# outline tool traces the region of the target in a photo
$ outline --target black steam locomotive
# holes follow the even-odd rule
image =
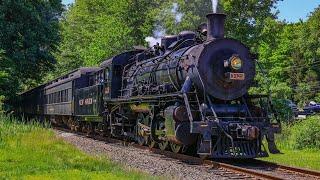
[[[256,62],[253,56],[245,45],[234,39],[224,38],[225,14],[207,14],[208,23],[200,26],[197,32],[186,31],[174,36],[166,36],[162,38],[161,44],[149,49],[139,48],[115,56],[103,62],[100,67],[92,68],[80,68],[20,95],[20,103],[19,110],[25,117],[49,120],[53,123],[70,127],[73,131],[83,131],[89,134],[94,133],[137,141],[140,145],[158,146],[162,150],[169,148],[176,153],[190,149],[194,149],[198,155],[211,158],[254,158],[268,155],[262,141],[266,137],[270,153],[278,153],[274,141],[274,134],[281,130],[279,122],[272,123],[272,106],[267,95],[249,95],[248,90],[254,83]]]

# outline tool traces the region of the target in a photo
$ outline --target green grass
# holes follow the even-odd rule
[[[276,143],[282,154],[270,154],[270,157],[260,159],[263,160],[291,166],[298,167],[320,171],[320,116],[314,116],[307,119],[303,120],[290,124],[283,124],[283,130],[281,134],[276,136]]]
[[[284,165],[288,165],[290,166],[303,168],[315,170],[320,171],[320,150],[304,149],[306,150],[298,150],[286,149],[280,148],[282,154],[270,154],[270,156],[266,158],[261,158],[261,160],[277,163]]]
[[[9,118],[0,115],[0,178],[19,179],[148,179],[153,178],[141,172],[134,171],[109,161],[108,159],[102,156],[92,157],[80,151],[73,146],[56,137],[52,131],[37,123],[30,123],[26,124],[17,122]],[[316,170],[320,171],[320,149],[316,148],[302,148],[296,144],[295,138],[300,130],[307,133],[309,128],[304,125],[308,123],[303,121],[292,125],[283,127],[283,133],[277,136],[277,145],[283,154],[270,154],[270,157],[262,158],[262,160],[298,167]],[[314,147],[317,147],[317,142]]]
[[[0,119],[0,178],[19,179],[148,179],[153,178],[143,173],[132,170],[111,162],[103,156],[92,157],[78,150],[71,145],[56,137],[52,131],[43,127],[37,123],[29,124],[18,123],[2,116]]]

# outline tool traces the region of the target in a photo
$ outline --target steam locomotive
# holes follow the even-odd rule
[[[192,149],[201,157],[214,158],[250,158],[263,157],[268,155],[262,141],[266,138],[270,152],[275,153],[279,152],[275,146],[274,135],[282,130],[278,121],[274,122],[274,113],[271,102],[267,95],[248,95],[249,88],[253,86],[256,72],[256,63],[255,58],[246,46],[237,40],[224,37],[224,26],[226,15],[214,13],[206,15],[208,22],[199,26],[198,32],[185,31],[173,36],[166,36],[162,38],[161,43],[149,49],[138,47],[131,51],[122,53],[104,61],[99,67],[85,68],[80,68],[20,95],[18,112],[29,118],[38,118],[42,120],[48,120],[55,124],[66,126],[75,131],[82,131],[89,134],[96,133],[105,136],[110,136],[138,142],[139,144],[153,147],[157,146],[162,150],[169,148],[176,153]]]

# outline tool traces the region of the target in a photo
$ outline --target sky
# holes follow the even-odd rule
[[[280,20],[284,20],[284,19],[288,22],[297,22],[300,20],[298,19],[306,20],[310,12],[311,12],[317,7],[320,5],[320,0],[284,0],[278,3],[278,8],[277,8],[280,12],[278,16],[279,21]],[[74,0],[63,0],[62,1],[64,4],[68,4],[74,2]]]
[[[300,20],[298,19],[306,20],[308,16],[314,9],[320,5],[320,0],[282,0],[284,1],[278,3],[278,8],[277,8],[280,12],[278,15],[278,19],[280,20],[284,20],[284,19],[289,22],[297,22]]]

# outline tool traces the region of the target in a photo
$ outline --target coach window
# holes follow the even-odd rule
[[[89,86],[90,86],[94,85],[95,79],[95,77],[94,76],[90,76],[89,79]]]
[[[105,71],[104,75],[105,81],[106,82],[110,81],[109,80],[109,68],[106,68]]]
[[[102,69],[100,72],[99,70],[99,84],[103,84],[104,80],[104,77],[103,79],[104,74],[102,73],[104,73]]]
[[[69,90],[67,88],[66,93],[66,102],[69,102]]]
[[[94,84],[93,85],[99,84],[98,83],[98,73],[95,73],[94,78]]]
[[[67,98],[66,100],[67,96],[66,90],[63,90],[63,101],[66,102],[67,102]]]
[[[54,95],[54,103],[57,103],[58,101],[58,92],[55,92]]]
[[[68,102],[68,90],[64,90],[65,92],[64,91],[65,97],[64,98],[65,102]]]
[[[61,102],[65,102],[64,99],[64,90],[62,90],[61,93]]]

